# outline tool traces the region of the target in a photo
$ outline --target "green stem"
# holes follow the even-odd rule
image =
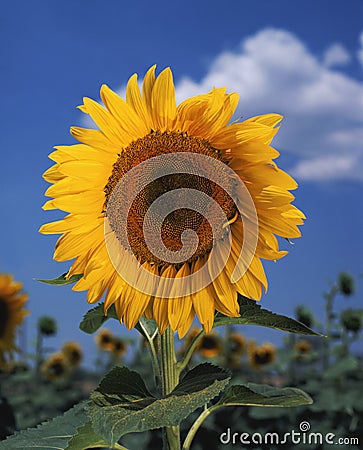
[[[293,386],[295,386],[296,382],[296,365],[294,357],[296,340],[296,336],[292,333],[289,337],[288,348],[289,354],[291,355],[288,364],[288,375],[289,383]]]
[[[177,371],[179,375],[185,369],[193,354],[197,345],[202,338],[205,334],[204,330],[202,329],[199,333],[192,341],[190,345],[185,354],[184,358],[176,364]]]
[[[329,365],[330,354],[331,348],[331,336],[333,325],[333,304],[335,295],[338,291],[338,288],[335,284],[325,296],[326,302],[325,309],[326,313],[326,317],[325,334],[326,332],[325,347],[323,357],[323,370],[327,369]]]
[[[169,326],[166,331],[160,336],[160,357],[161,367],[162,389],[162,396],[164,397],[171,393],[179,381],[179,374],[177,369],[174,342],[174,333]],[[180,426],[172,426],[170,427],[165,427],[164,438],[164,450],[180,450]]]
[[[160,371],[158,359],[157,352],[155,348],[154,342],[157,338],[157,334],[153,334],[153,336],[150,335],[148,330],[147,329],[144,325],[142,321],[139,321],[139,326],[143,329],[144,333],[144,335],[147,341],[149,346],[150,354],[155,381],[156,386],[158,387],[159,385],[160,380],[161,376],[160,375]]]
[[[225,357],[226,365],[227,367],[231,367],[232,362],[231,340],[231,336],[233,331],[232,325],[228,324],[225,327],[225,338],[226,346],[225,344],[226,353]]]
[[[40,368],[42,363],[43,357],[43,336],[38,326],[37,332],[36,345],[36,357],[35,355],[36,363],[35,365],[36,377],[38,381],[40,377]]]
[[[158,361],[157,353],[155,349],[155,346],[152,338],[148,342],[150,350],[150,353],[152,364],[155,380],[156,385],[158,386],[159,384],[160,377],[160,373]]]
[[[189,450],[192,442],[198,430],[203,422],[214,410],[218,409],[218,408],[217,404],[213,407],[208,408],[206,407],[196,420],[190,429],[187,435],[183,444],[182,450]]]

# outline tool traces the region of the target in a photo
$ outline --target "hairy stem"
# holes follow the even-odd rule
[[[197,336],[193,339],[188,349],[187,350],[183,359],[177,363],[177,371],[179,375],[185,369],[193,354],[197,345],[202,338],[205,334],[204,330],[201,330]]]
[[[218,406],[213,406],[209,408],[206,407],[196,420],[190,429],[187,435],[183,444],[182,450],[189,450],[192,442],[198,430],[203,422],[214,410],[218,409]]]
[[[174,333],[169,326],[166,331],[160,336],[160,355],[162,386],[162,393],[163,397],[168,396],[179,382],[179,374],[177,370],[174,342]],[[180,426],[172,426],[170,427],[165,427],[164,432],[164,450],[180,450]]]

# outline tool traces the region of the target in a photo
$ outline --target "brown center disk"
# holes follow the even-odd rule
[[[216,202],[222,208],[227,220],[231,220],[235,215],[237,210],[234,202],[225,190],[212,181],[215,177],[215,169],[212,164],[211,167],[196,167],[199,175],[190,174],[183,172],[183,167],[178,168],[179,173],[155,178],[155,174],[142,174],[144,179],[155,179],[142,189],[135,197],[130,208],[127,221],[127,233],[129,244],[135,256],[141,263],[145,262],[154,263],[160,266],[166,264],[149,250],[144,239],[143,230],[144,217],[152,204],[161,195],[176,189],[183,188],[196,189],[208,195],[211,202]],[[115,187],[124,175],[131,169],[151,158],[170,153],[188,152],[206,155],[226,163],[222,158],[219,151],[211,146],[207,140],[189,136],[185,133],[155,131],[133,142],[122,151],[114,165],[112,173],[105,187],[105,211],[109,202],[124,202],[124,196],[131,196],[138,191],[139,179],[135,179],[130,183],[128,192],[124,194],[122,199],[114,195],[110,197]],[[161,237],[165,246],[172,251],[188,250],[188,245],[182,245],[181,238],[183,231],[193,230],[197,233],[199,240],[198,246],[193,256],[184,262],[191,262],[209,253],[213,246],[213,235],[211,227],[207,220],[197,211],[186,208],[181,208],[172,212],[164,219],[161,229]],[[120,236],[117,217],[108,216],[110,225],[116,236]],[[233,179],[227,176],[223,183],[231,193],[235,183]],[[219,235],[215,239],[222,238],[225,233],[221,228]],[[160,233],[155,223],[155,234]]]

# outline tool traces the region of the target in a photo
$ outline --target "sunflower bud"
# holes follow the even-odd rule
[[[57,332],[57,323],[55,319],[49,316],[43,316],[39,318],[38,323],[38,329],[41,334],[45,336],[52,336],[56,334]]]
[[[355,333],[357,333],[361,328],[361,319],[357,311],[353,309],[347,309],[342,312],[340,317],[342,325],[347,331],[351,331]]]
[[[344,272],[342,272],[341,274],[340,272],[338,279],[338,283],[339,291],[345,296],[349,296],[353,294],[355,290],[354,281],[353,277],[348,273]]]
[[[302,323],[308,327],[312,327],[311,326],[313,322],[313,316],[310,310],[306,307],[302,305],[298,305],[295,310],[295,315],[298,321]]]

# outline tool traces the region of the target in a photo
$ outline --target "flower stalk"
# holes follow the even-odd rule
[[[170,326],[168,327],[164,333],[160,335],[160,361],[162,385],[162,396],[164,397],[171,393],[179,381],[179,377],[175,352],[174,333]],[[164,450],[180,450],[180,426],[172,426],[170,427],[165,427],[163,436],[164,442]]]

